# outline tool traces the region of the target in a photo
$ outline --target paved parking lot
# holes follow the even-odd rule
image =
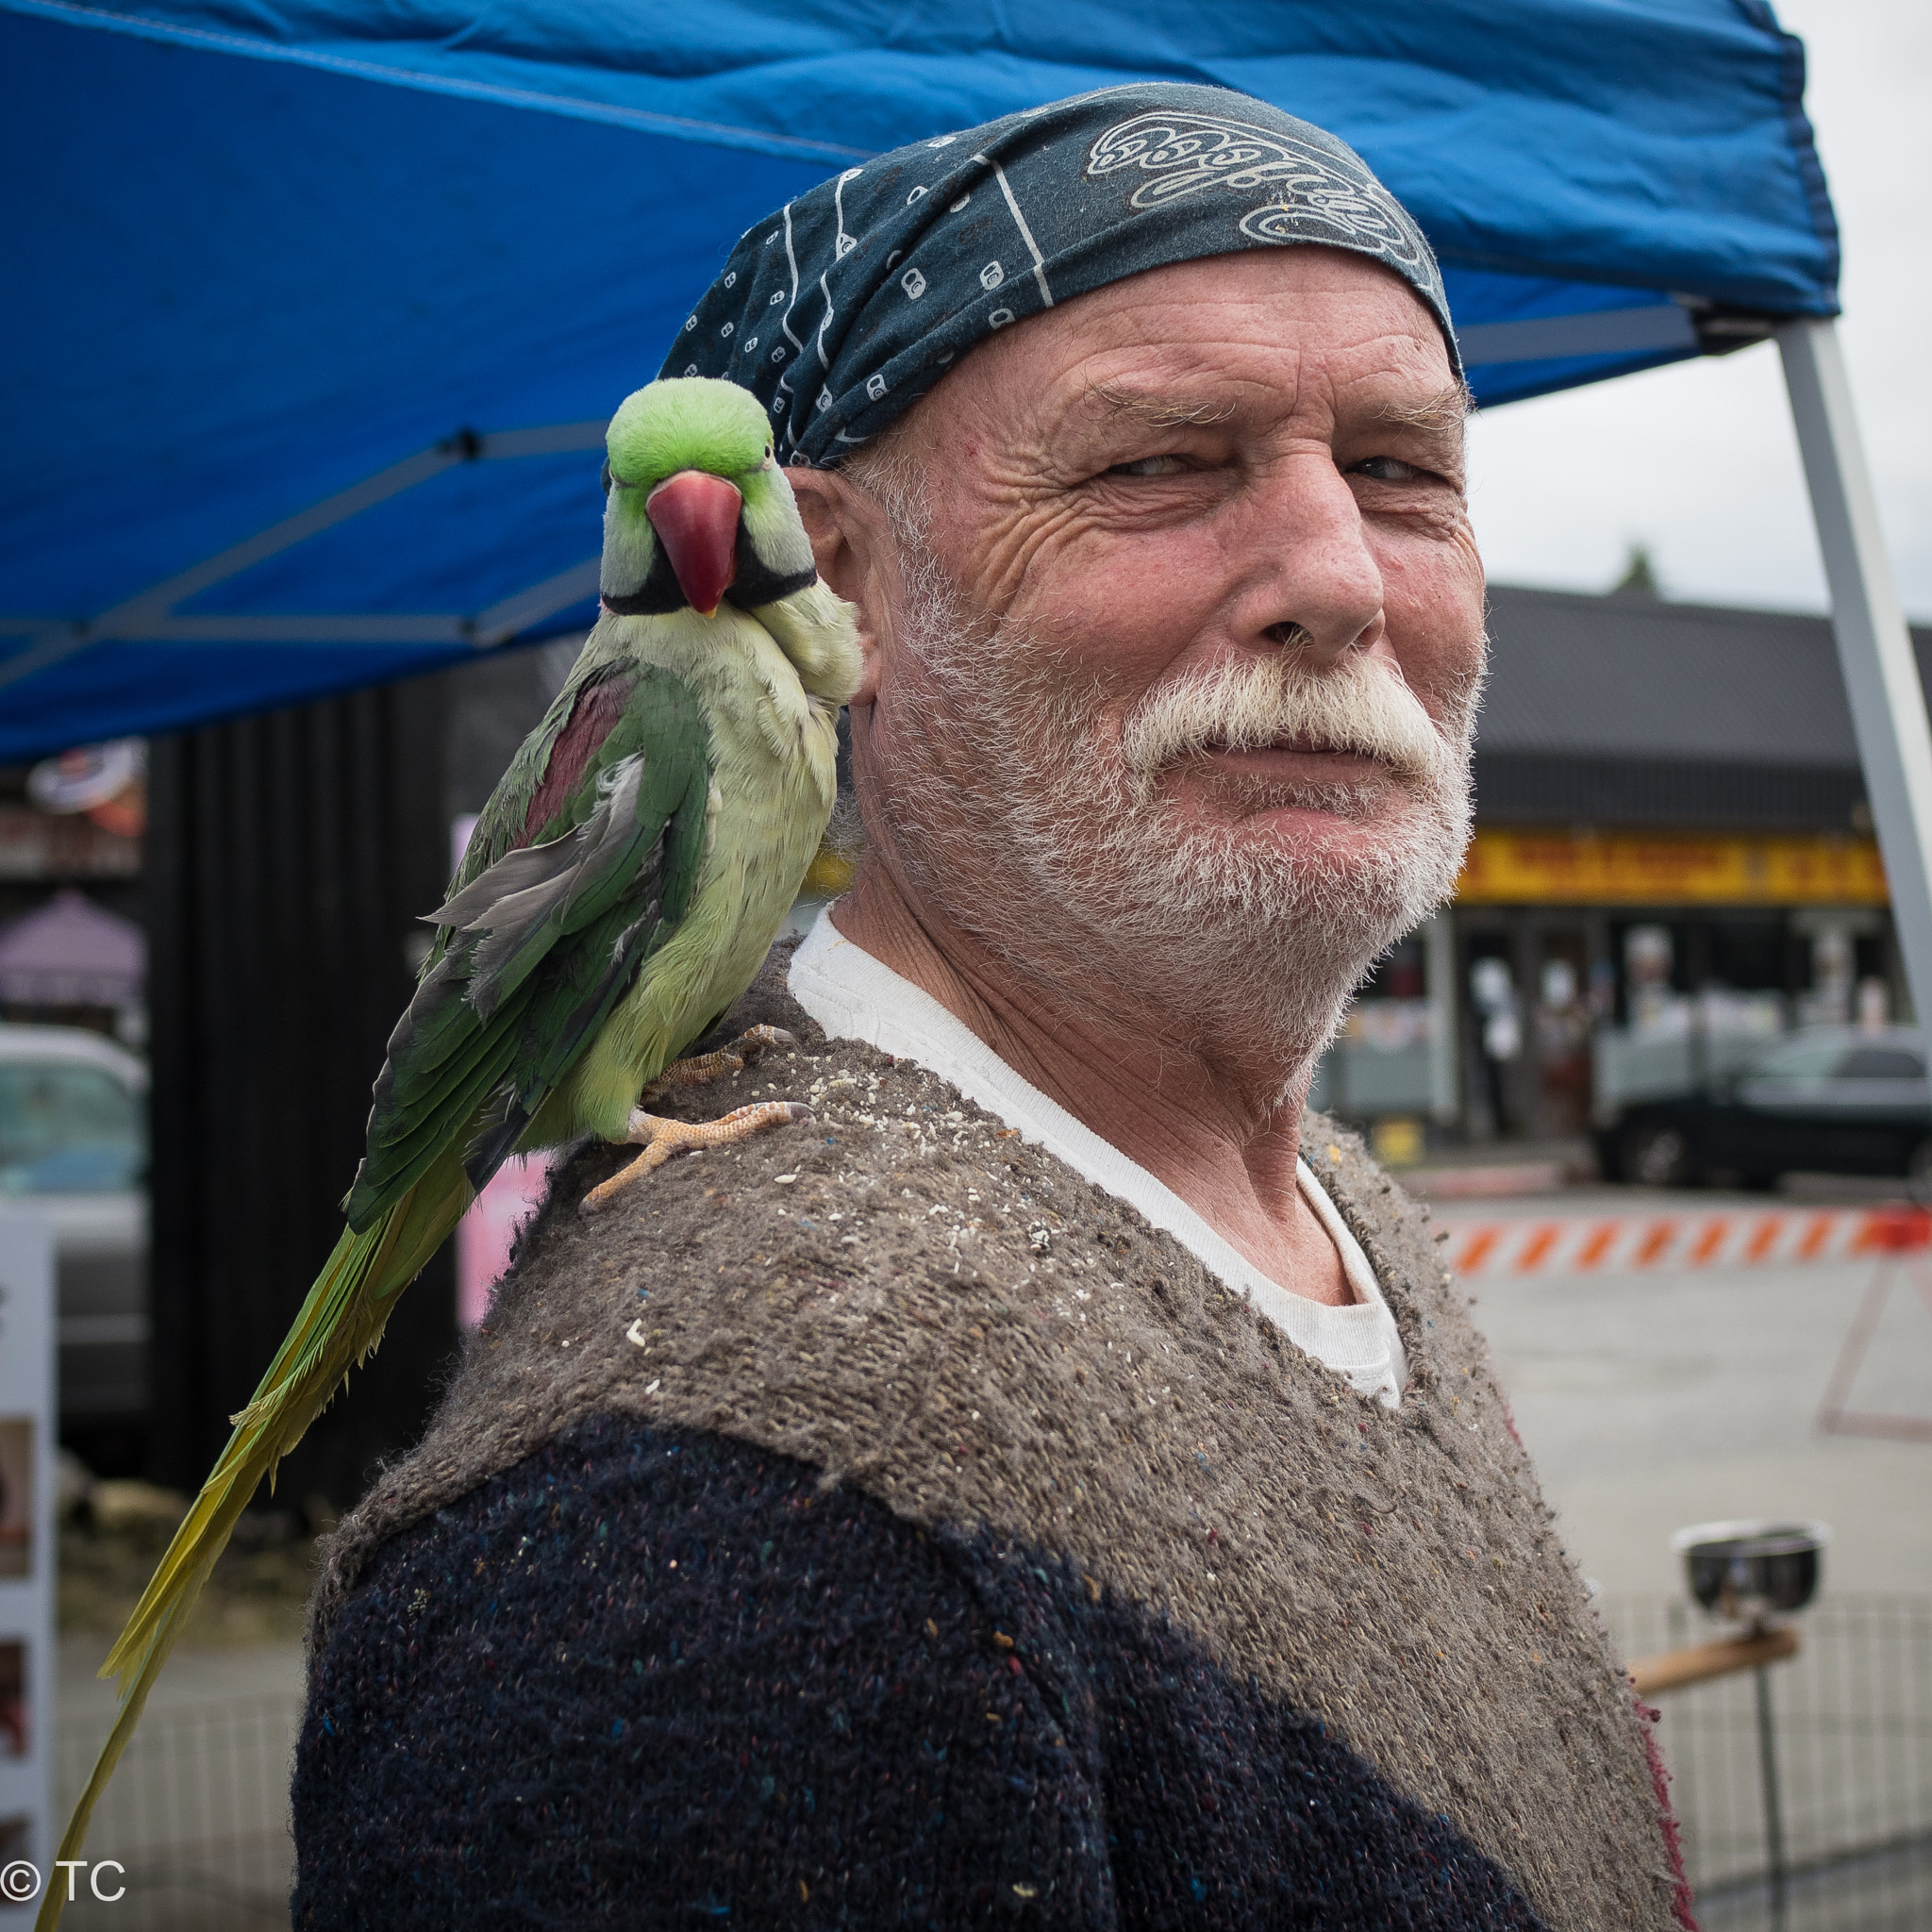
[[[1845,1263],[1486,1280],[1475,1286],[1476,1318],[1490,1340],[1522,1434],[1579,1562],[1611,1592],[1675,1590],[1680,1579],[1666,1539],[1676,1526],[1726,1516],[1793,1515],[1824,1519],[1837,1532],[1826,1567],[1827,1586],[1860,1591],[1932,1592],[1932,1444],[1823,1434],[1814,1421],[1833,1366],[1878,1263],[1862,1259]],[[1932,1309],[1907,1279],[1896,1285],[1850,1400],[1855,1407],[1932,1419]],[[1522,1210],[1605,1209],[1608,1190],[1586,1197],[1545,1197]]]
[[[288,1773],[302,1700],[302,1657],[296,1644],[264,1643],[230,1648],[177,1651],[155,1688],[142,1724],[92,1821],[87,1854],[123,1863],[127,1895],[113,1904],[95,1903],[83,1891],[62,1921],[75,1932],[263,1932],[288,1925],[293,1855],[288,1822]],[[68,1638],[61,1642],[57,1765],[58,1799],[63,1812],[77,1794],[114,1714],[114,1688],[92,1675],[107,1646],[99,1638]]]

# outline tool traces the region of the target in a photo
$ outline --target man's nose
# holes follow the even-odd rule
[[[1352,649],[1370,650],[1386,629],[1383,575],[1367,538],[1356,494],[1326,451],[1295,455],[1272,467],[1256,498],[1257,551],[1267,567],[1256,586],[1257,630],[1279,642],[1294,644],[1319,663],[1331,662]]]

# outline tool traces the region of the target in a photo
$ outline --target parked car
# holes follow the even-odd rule
[[[1780,1174],[1795,1171],[1897,1175],[1932,1189],[1932,1097],[1924,1036],[1909,1028],[1812,1027],[1773,1042],[1738,1070],[1687,1095],[1631,1103],[1596,1138],[1605,1173],[1652,1186],[1687,1186],[1724,1176],[1743,1186],[1770,1186]]]
[[[148,1244],[146,1068],[138,1058],[103,1037],[81,1028],[0,1024],[0,1198],[26,1203],[52,1218],[58,1270],[58,1396],[62,1435],[139,1424],[148,1409]]]

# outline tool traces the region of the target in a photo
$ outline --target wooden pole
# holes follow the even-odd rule
[[[1800,1645],[1796,1628],[1782,1626],[1693,1646],[1638,1660],[1628,1666],[1628,1674],[1639,1696],[1649,1697],[1794,1656]]]

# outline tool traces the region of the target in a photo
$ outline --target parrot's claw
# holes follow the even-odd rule
[[[674,1061],[643,1090],[642,1099],[658,1098],[673,1087],[700,1087],[742,1069],[748,1060],[769,1048],[797,1045],[796,1037],[783,1028],[760,1024],[750,1028],[727,1045],[706,1055]]]
[[[645,1149],[636,1160],[583,1197],[578,1211],[588,1216],[607,1209],[621,1192],[681,1151],[722,1145],[744,1140],[762,1130],[811,1118],[813,1109],[800,1102],[774,1101],[746,1106],[710,1122],[688,1123],[652,1115],[640,1108],[632,1114],[626,1141]]]

